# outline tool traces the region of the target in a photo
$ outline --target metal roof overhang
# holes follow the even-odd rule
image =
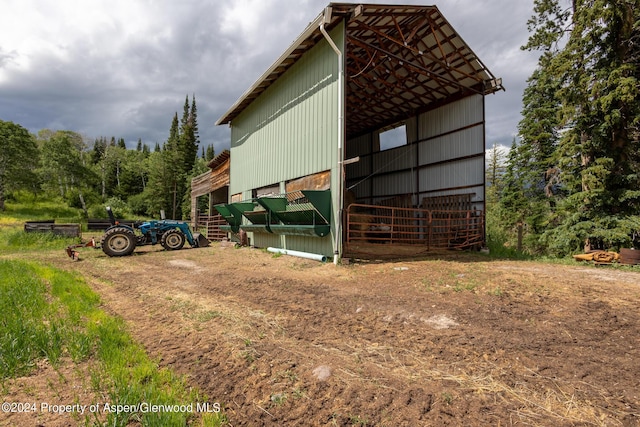
[[[308,50],[324,39],[319,28],[323,21],[328,31],[344,19],[346,27],[345,88],[346,92],[345,121],[347,138],[396,124],[416,114],[473,94],[488,94],[503,90],[501,79],[495,78],[444,17],[436,6],[412,6],[330,3],[283,54],[233,105],[215,124],[219,125],[231,122]]]

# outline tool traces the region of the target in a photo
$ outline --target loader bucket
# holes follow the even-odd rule
[[[200,233],[194,233],[193,238],[194,236],[194,239],[197,243],[197,247],[207,247],[210,245],[210,241],[203,235]]]

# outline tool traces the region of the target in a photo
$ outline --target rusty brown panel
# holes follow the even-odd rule
[[[330,171],[326,171],[318,173],[293,180],[287,183],[285,188],[287,193],[302,190],[326,190],[330,188],[330,183],[331,175]]]

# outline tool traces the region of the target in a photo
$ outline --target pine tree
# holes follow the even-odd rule
[[[205,160],[208,162],[212,160],[215,156],[215,152],[214,147],[213,145],[208,145],[206,151]]]
[[[529,143],[537,139],[540,143],[537,149],[543,155],[539,170],[546,166],[552,173],[545,175],[545,190],[550,197],[559,188],[561,197],[553,197],[559,204],[556,212],[550,214],[550,225],[543,238],[552,250],[560,254],[576,250],[587,240],[602,242],[607,248],[630,244],[630,234],[640,229],[640,183],[639,156],[640,92],[639,88],[640,10],[633,0],[574,0],[569,8],[563,10],[558,0],[536,0],[534,10],[538,14],[528,22],[533,33],[525,48],[543,50],[539,68],[534,76],[538,93],[529,92],[535,111],[558,112],[557,119],[549,113],[545,122],[528,121],[521,128]]]
[[[196,146],[199,146],[200,142],[199,137],[199,133],[197,121],[197,109],[195,95],[194,93],[192,96],[192,102],[190,114],[190,120],[192,128],[193,128],[194,142]]]
[[[487,198],[487,203],[495,204],[497,202],[502,189],[504,176],[506,169],[504,162],[505,156],[505,149],[498,144],[494,144],[488,153],[486,175]]]

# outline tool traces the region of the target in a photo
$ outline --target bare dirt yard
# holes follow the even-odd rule
[[[99,250],[82,249],[80,261],[72,261],[59,252],[43,255],[46,261],[81,272],[102,298],[105,310],[126,320],[133,335],[161,365],[170,367],[223,406],[231,426],[640,426],[640,270],[582,264],[568,265],[493,260],[480,254],[441,253],[410,261],[359,262],[338,266],[287,256],[276,256],[259,249],[229,247],[215,243],[211,247],[168,252],[157,247],[141,248],[131,257],[109,258]]]

